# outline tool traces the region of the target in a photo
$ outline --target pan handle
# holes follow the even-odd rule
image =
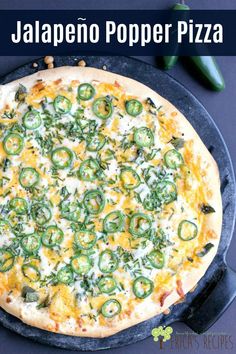
[[[186,324],[196,333],[200,334],[208,330],[218,319],[224,312],[232,302],[236,295],[236,272],[229,267],[225,266],[219,279],[217,279],[214,289],[209,293],[202,299],[197,299],[198,305],[191,314],[191,309],[189,315],[185,317],[184,322]]]

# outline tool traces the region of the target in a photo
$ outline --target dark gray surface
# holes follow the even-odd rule
[[[236,293],[236,273],[229,274],[221,284],[217,284],[222,274],[225,270],[224,257],[230,242],[234,225],[235,211],[235,181],[230,158],[224,142],[212,119],[204,108],[191,93],[169,76],[156,68],[134,59],[123,57],[91,57],[83,57],[88,66],[100,68],[106,67],[110,71],[130,77],[140,81],[152,88],[175,105],[188,119],[198,132],[211,153],[217,161],[220,171],[223,206],[223,228],[218,252],[207,273],[199,283],[197,288],[194,292],[187,295],[185,302],[174,307],[169,315],[161,315],[119,333],[111,337],[102,339],[91,339],[65,336],[42,331],[25,325],[0,309],[0,322],[9,329],[30,338],[44,343],[68,349],[94,350],[119,347],[137,342],[150,336],[151,329],[159,325],[167,325],[179,320],[190,322],[190,326],[198,333],[204,332],[231,302]],[[4,84],[33,73],[38,70],[46,68],[42,59],[37,61],[38,67],[35,71],[31,63],[23,66],[0,79],[0,84]],[[78,61],[78,57],[63,56],[55,58],[55,66],[74,65]],[[209,299],[205,307],[199,306],[205,298]],[[216,292],[209,291],[217,283]],[[223,287],[226,297],[221,297],[221,291]],[[202,312],[199,319],[200,311]],[[214,306],[210,306],[211,302]]]
[[[226,90],[222,93],[215,93],[211,92],[199,85],[198,81],[190,77],[184,68],[182,64],[178,64],[170,73],[189,88],[205,106],[219,127],[225,139],[231,153],[234,165],[236,165],[236,160],[235,156],[236,150],[235,138],[236,126],[236,85],[235,81],[236,71],[236,60],[232,57],[220,57],[218,60],[226,80]],[[97,1],[92,0],[80,1],[67,1],[63,0],[51,1],[46,0],[36,1],[24,1],[14,0],[8,1],[2,0],[0,3],[0,9],[9,8],[21,9],[26,8],[69,8],[73,9],[104,8],[135,8],[140,9],[144,8],[163,9],[173,3],[171,0],[141,0],[119,1],[115,0]],[[190,350],[193,353],[226,353],[235,352],[236,342],[235,326],[236,324],[236,304],[234,303],[225,313],[212,328],[210,332],[219,336],[223,331],[233,342],[233,348],[226,343],[222,345],[211,345],[206,346],[205,336],[198,336],[199,345],[177,347],[169,349],[175,353],[189,353]],[[0,342],[0,353],[12,354],[19,353],[29,354],[33,353],[69,353],[68,351],[57,349],[34,343],[3,328],[0,328],[1,341]],[[130,353],[142,354],[147,352],[152,354],[158,352],[159,346],[150,338],[138,343],[121,349],[115,349],[109,352],[113,354]],[[192,0],[187,3],[193,8],[232,9],[236,9],[236,4],[235,0]],[[0,76],[33,58],[26,57],[0,57]],[[227,257],[228,263],[236,270],[236,244],[235,237],[232,241]],[[174,333],[178,333],[186,331],[187,327],[180,323],[173,325]],[[155,58],[149,57],[141,57],[142,60],[155,64]]]

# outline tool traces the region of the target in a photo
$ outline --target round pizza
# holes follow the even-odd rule
[[[193,290],[209,266],[216,253],[221,233],[222,211],[219,176],[216,163],[190,124],[173,105],[146,86],[134,80],[102,70],[84,67],[62,67],[54,69],[42,71],[0,87],[0,307],[30,325],[54,332],[76,336],[105,337],[162,313],[167,314],[174,303],[184,300],[185,294]]]

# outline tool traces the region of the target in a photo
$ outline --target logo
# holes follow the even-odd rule
[[[164,348],[163,347],[163,342],[165,342],[171,339],[171,335],[173,332],[173,330],[171,326],[169,326],[165,328],[162,327],[164,326],[160,326],[156,328],[153,328],[151,333],[155,342],[158,342],[160,336],[160,349]]]
[[[176,331],[172,336],[173,330],[172,326],[163,327],[165,326],[159,326],[152,329],[151,334],[155,343],[159,344],[160,349],[166,349],[170,352],[172,350],[175,352],[188,354],[192,351],[196,352],[197,351],[201,352],[201,350],[208,351],[214,351],[215,354],[218,349],[219,354],[231,351],[235,354],[234,334],[230,333],[220,332],[207,332],[201,335],[196,334],[192,331],[188,331],[180,332]],[[164,348],[164,342],[169,342],[166,343]]]

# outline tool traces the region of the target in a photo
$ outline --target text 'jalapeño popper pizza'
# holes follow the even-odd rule
[[[216,253],[220,237],[222,212],[218,170],[215,162],[190,124],[176,108],[149,88],[138,82],[115,74],[91,68],[64,67],[56,69],[43,71],[0,87],[0,276],[0,306],[28,324],[50,331],[73,335],[95,337],[108,336],[167,310],[193,288],[204,274]]]

